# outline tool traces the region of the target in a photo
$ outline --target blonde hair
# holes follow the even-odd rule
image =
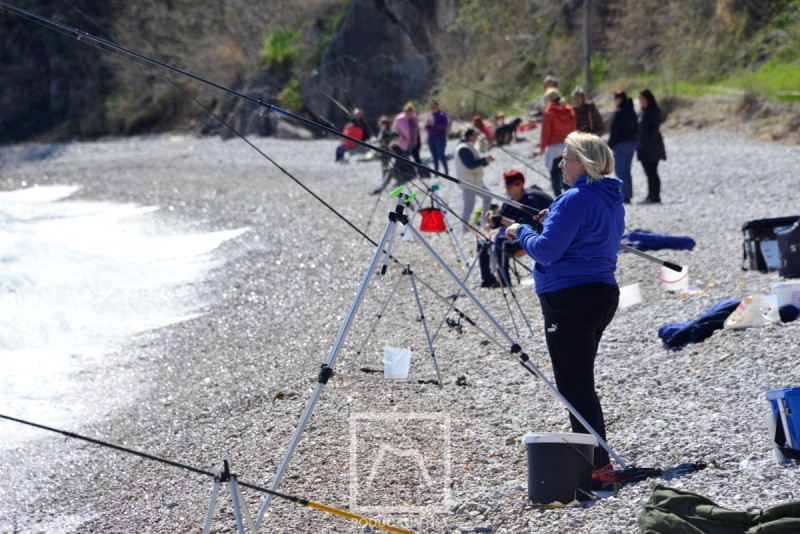
[[[575,155],[586,170],[588,182],[603,179],[613,172],[614,166],[614,157],[613,153],[606,143],[601,138],[596,135],[584,132],[574,131],[567,136],[564,142],[568,150]]]
[[[414,112],[415,109],[413,103],[409,101],[410,102],[407,102],[403,108],[403,111],[409,111]]]

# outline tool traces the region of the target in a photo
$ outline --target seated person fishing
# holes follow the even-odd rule
[[[346,152],[351,152],[355,153],[364,152],[364,149],[357,143],[349,139],[345,139],[344,142],[337,146],[336,151],[336,157],[335,161],[339,162],[344,160],[344,156]],[[348,136],[363,141],[364,135],[364,130],[352,122],[348,122],[343,129],[343,133]]]
[[[501,277],[499,282],[492,273],[490,268],[489,247],[485,241],[478,244],[479,260],[482,279],[481,287],[492,288],[510,284],[509,271],[510,259],[522,248],[517,239],[508,239],[505,234],[505,228],[516,222],[530,225],[534,227],[538,224],[535,220],[534,216],[508,204],[503,204],[498,212],[487,211],[485,219],[489,228],[497,230],[494,240],[493,254]],[[512,200],[538,210],[546,208],[549,204],[548,199],[533,192],[526,191],[524,186],[525,180],[524,175],[515,168],[504,173],[504,180],[508,196]]]

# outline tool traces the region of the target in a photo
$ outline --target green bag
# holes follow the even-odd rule
[[[746,512],[727,509],[719,506],[703,496],[678,490],[660,484],[655,487],[651,496],[637,517],[641,534],[791,534],[800,532],[800,501],[795,501],[767,508],[759,512]]]

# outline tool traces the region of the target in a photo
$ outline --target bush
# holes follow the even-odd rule
[[[288,29],[272,34],[268,35],[264,38],[261,55],[263,61],[267,63],[270,67],[279,68],[289,68],[297,55],[297,45],[300,40],[300,32],[295,29]]]
[[[292,78],[282,89],[278,95],[278,99],[282,106],[290,111],[296,112],[301,110],[303,103],[300,81],[296,78]]]

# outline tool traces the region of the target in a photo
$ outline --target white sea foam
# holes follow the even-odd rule
[[[179,233],[156,223],[156,206],[67,200],[79,187],[74,186],[50,186],[0,192],[0,363],[3,369],[0,392],[5,412],[35,419],[68,410],[66,399],[70,390],[70,375],[95,361],[108,345],[133,333],[193,317],[206,304],[190,284],[203,278],[208,271],[226,260],[216,249],[225,241],[241,236],[247,228],[206,233]]]

